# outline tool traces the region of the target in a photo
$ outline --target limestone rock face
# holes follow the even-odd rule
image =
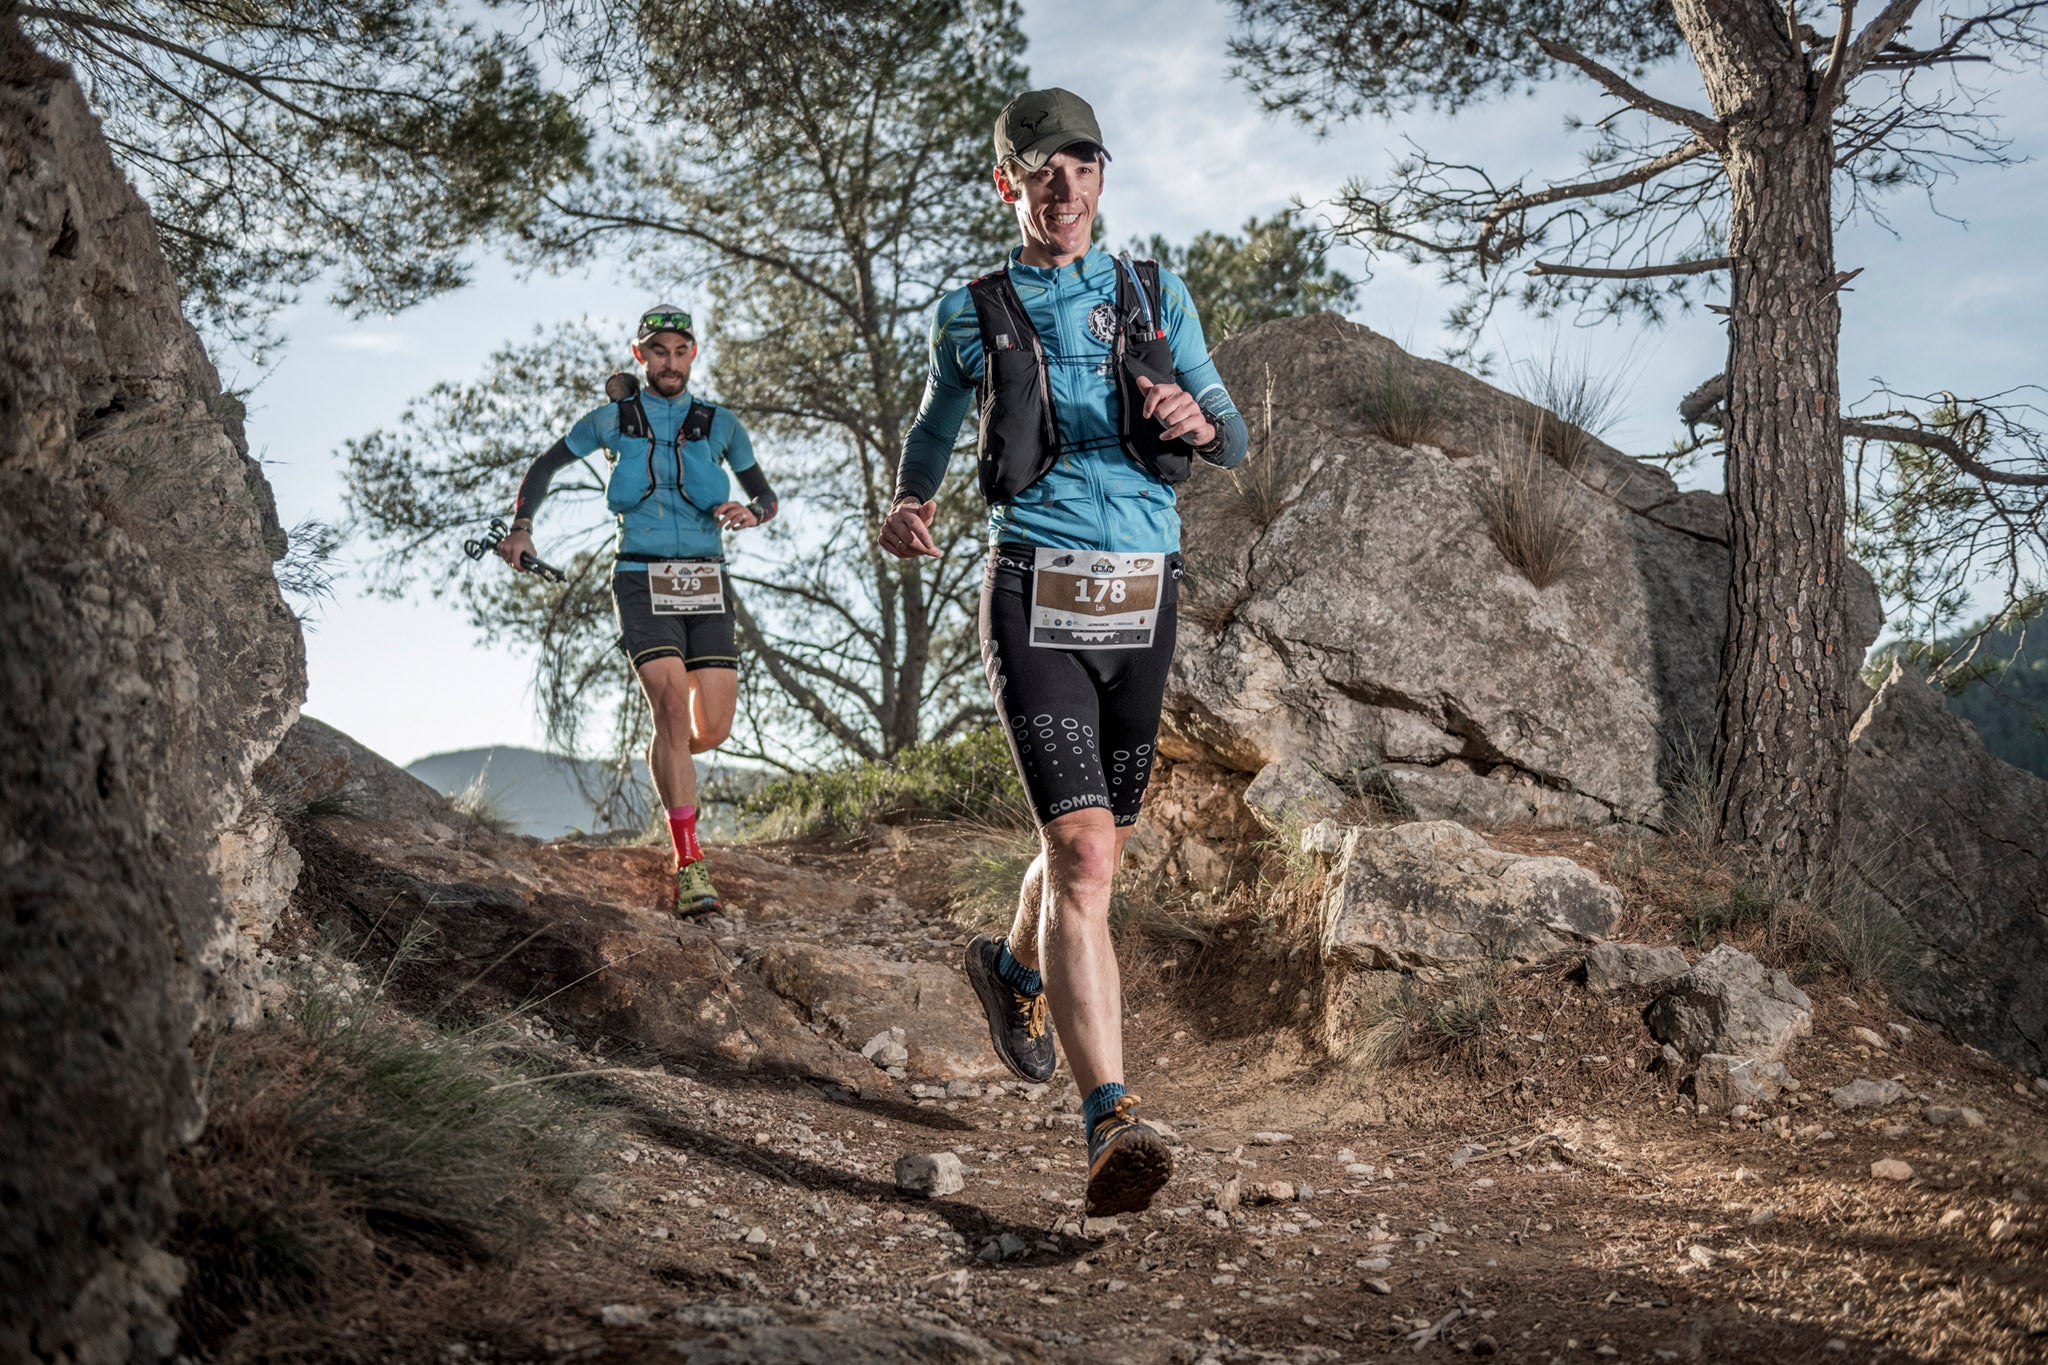
[[[1506,560],[1487,532],[1479,497],[1493,457],[1530,405],[1448,367],[1410,357],[1370,330],[1325,314],[1270,323],[1222,344],[1215,357],[1240,408],[1252,416],[1252,456],[1232,475],[1204,467],[1179,491],[1188,569],[1161,751],[1251,773],[1284,758],[1310,758],[1326,776],[1383,775],[1421,818],[1553,824],[1658,816],[1672,768],[1691,743],[1710,734],[1729,576],[1722,499],[1678,490],[1666,473],[1594,443],[1564,486],[1580,534],[1578,569],[1540,591]],[[1435,389],[1445,415],[1438,445],[1398,446],[1368,431],[1362,403],[1388,365]],[[1858,569],[1851,595],[1852,653],[1858,654],[1880,627],[1874,588]]]
[[[803,1011],[812,1022],[857,1047],[879,1029],[902,1028],[906,1074],[923,1079],[985,1079],[1007,1074],[992,1050],[978,1000],[962,972],[953,963],[899,962],[870,950],[844,945],[781,942],[765,950],[755,967],[771,990]]]
[[[1304,834],[1304,847],[1334,855],[1323,908],[1324,948],[1327,958],[1358,970],[1396,969],[1442,976],[1461,966],[1501,958],[1525,961],[1579,948],[1611,932],[1621,912],[1621,895],[1591,872],[1565,858],[1528,856],[1495,850],[1474,832],[1449,821],[1411,823],[1384,829],[1357,827],[1341,832],[1325,823]]]
[[[1713,1113],[1725,1113],[1739,1105],[1753,1105],[1776,1100],[1790,1079],[1782,1063],[1710,1052],[1701,1057],[1693,1079],[1695,1101]]]
[[[1812,1033],[1812,1002],[1782,971],[1766,968],[1749,955],[1725,943],[1698,961],[1671,991],[1655,1000],[1646,1019],[1653,1035],[1696,1062],[1710,1054],[1723,1054],[1759,1062],[1778,1062],[1796,1039]]]
[[[2033,1075],[2048,1074],[2048,782],[1993,757],[1972,725],[1948,712],[1941,697],[1919,676],[1898,667],[1858,722],[1852,736],[1845,809],[1847,856],[1882,913],[1902,929],[1914,961],[1897,989],[1906,1006]]]
[[[1595,994],[1611,994],[1657,987],[1684,976],[1691,967],[1682,950],[1672,946],[1657,947],[1630,943],[1599,943],[1589,951],[1586,958],[1587,985]]]
[[[0,538],[0,712],[8,729],[0,743],[0,1206],[0,1359],[151,1360],[170,1353],[176,1336],[163,1309],[183,1271],[156,1247],[172,1219],[165,1158],[200,1125],[188,1043],[218,974],[240,960],[224,948],[232,921],[209,870],[219,838],[241,820],[251,772],[290,722],[304,688],[302,640],[270,571],[284,544],[261,470],[243,449],[237,416],[188,324],[145,208],[120,176],[69,72],[34,53],[10,18],[0,18]]]
[[[1259,821],[1275,832],[1283,832],[1290,825],[1298,826],[1334,815],[1345,802],[1345,793],[1303,758],[1291,757],[1270,763],[1260,770],[1245,790],[1243,801]]]

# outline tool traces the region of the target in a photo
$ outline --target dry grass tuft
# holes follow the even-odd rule
[[[1378,362],[1362,398],[1362,418],[1371,432],[1401,446],[1441,445],[1445,436],[1443,400],[1435,386],[1415,375],[1407,358],[1389,349]]]
[[[240,1337],[287,1339],[329,1321],[325,1306],[375,1295],[431,1264],[449,1268],[515,1258],[542,1224],[540,1212],[590,1176],[597,1114],[542,1080],[559,1080],[507,1060],[508,1049],[533,1045],[485,1030],[445,1033],[401,1014],[339,957],[323,951],[291,973],[284,1007],[259,1025],[201,1041],[208,1123],[200,1142],[177,1158],[172,1172],[182,1212],[169,1248],[189,1265],[188,1285],[176,1311],[188,1344],[208,1357],[235,1358]]]
[[[1575,472],[1595,442],[1624,413],[1631,375],[1623,370],[1596,371],[1584,357],[1568,357],[1553,348],[1540,366],[1530,361],[1517,366],[1522,383],[1518,386],[1523,397],[1548,413],[1550,420],[1542,426],[1545,452],[1566,470]]]
[[[1577,567],[1585,519],[1574,494],[1576,482],[1549,456],[1545,432],[1551,421],[1543,415],[1528,429],[1503,428],[1495,442],[1495,461],[1482,486],[1481,505],[1488,533],[1503,556],[1540,590],[1560,580]]]

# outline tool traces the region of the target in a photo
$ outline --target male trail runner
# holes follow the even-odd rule
[[[646,373],[644,390],[590,411],[530,467],[519,488],[511,533],[499,544],[498,554],[516,568],[532,549],[531,524],[557,471],[603,447],[608,453],[607,503],[619,522],[612,589],[622,651],[632,663],[650,706],[655,732],[646,757],[659,796],[667,812],[676,858],[677,915],[691,917],[720,909],[696,833],[697,778],[692,755],[716,748],[729,734],[738,698],[734,619],[724,590],[721,531],[754,527],[774,518],[778,502],[754,457],[747,433],[730,411],[692,398],[686,385],[697,350],[689,313],[661,303],[641,316],[631,351]],[[734,502],[721,460],[737,475],[750,503]]]
[[[966,966],[987,1013],[997,1053],[1020,1077],[1043,1082],[1056,1066],[1049,1008],[1084,1102],[1090,1160],[1086,1207],[1096,1215],[1143,1209],[1171,1174],[1171,1159],[1158,1133],[1133,1115],[1138,1099],[1123,1088],[1119,975],[1108,923],[1110,885],[1146,790],[1175,633],[1180,529],[1173,485],[1188,476],[1190,451],[1226,468],[1243,460],[1247,432],[1209,358],[1198,317],[1180,280],[1150,263],[1115,258],[1090,245],[1107,152],[1090,106],[1067,90],[1020,94],[995,126],[995,189],[1015,209],[1022,240],[1003,270],[946,296],[935,311],[923,407],[905,444],[895,504],[880,534],[880,547],[899,557],[939,554],[928,527],[959,425],[979,397],[980,485],[990,504],[990,556],[980,605],[980,640],[994,699],[1040,828],[1041,852],[1026,875],[1008,937],[976,936]]]

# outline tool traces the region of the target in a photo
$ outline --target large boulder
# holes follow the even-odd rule
[[[246,965],[216,871],[262,901],[289,860],[259,873],[241,859],[277,860],[274,833],[249,820],[250,774],[291,721],[304,688],[302,639],[271,574],[285,543],[261,469],[246,453],[237,413],[189,325],[147,211],[120,174],[70,72],[33,52],[11,17],[0,17],[0,624],[0,716],[0,1145],[0,1360],[154,1360],[176,1345],[165,1307],[183,1272],[158,1246],[173,1217],[165,1160],[201,1124],[189,1043],[223,976]]]
[[[1389,828],[1314,826],[1303,835],[1303,847],[1332,857],[1322,911],[1324,957],[1342,968],[1373,970],[1396,969],[1440,978],[1491,960],[1527,961],[1581,948],[1611,932],[1621,913],[1621,895],[1594,874],[1565,858],[1529,856],[1494,850],[1480,836],[1454,822],[1407,823]]]
[[[1713,1053],[1764,1063],[1780,1061],[1795,1040],[1812,1032],[1812,1001],[1781,971],[1765,967],[1749,954],[1724,943],[1698,961],[1674,987],[1652,1004],[1646,1018],[1653,1036],[1696,1062]]]
[[[1897,665],[1853,730],[1845,804],[1846,856],[1871,898],[1876,933],[1889,928],[1907,944],[1913,961],[1896,988],[1907,1006],[2030,1073],[2048,1075],[2048,783],[1991,755],[1974,726],[1948,712],[1941,696],[1914,672]]]
[[[1326,314],[1271,323],[1220,345],[1216,359],[1241,409],[1254,415],[1251,459],[1232,476],[1205,469],[1180,491],[1189,571],[1163,725],[1162,752],[1253,773],[1278,760],[1308,757],[1325,776],[1390,784],[1415,815],[1484,824],[1658,818],[1667,788],[1700,738],[1711,735],[1729,573],[1723,501],[1714,494],[1680,491],[1665,472],[1589,441],[1570,476],[1556,476],[1578,532],[1578,568],[1540,591],[1504,557],[1488,533],[1481,495],[1497,454],[1531,421],[1530,405],[1446,366],[1410,357],[1370,330]],[[1365,400],[1391,371],[1432,392],[1443,416],[1433,444],[1397,445],[1369,429]],[[1858,658],[1881,624],[1869,577],[1853,570],[1850,654]]]

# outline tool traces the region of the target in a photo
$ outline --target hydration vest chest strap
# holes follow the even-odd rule
[[[978,404],[978,478],[983,497],[991,503],[1006,503],[1049,471],[1059,448],[1058,425],[1042,343],[1006,270],[970,282],[968,288],[975,307],[985,357]]]
[[[1127,253],[1117,260],[1116,287],[1117,338],[1114,342],[1114,372],[1118,390],[1119,436],[1126,452],[1156,478],[1172,486],[1188,479],[1192,466],[1189,445],[1177,439],[1164,439],[1162,422],[1142,416],[1145,395],[1137,380],[1142,377],[1156,385],[1175,383],[1175,367],[1170,340],[1166,337],[1160,269],[1155,260],[1133,260]]]
[[[1060,449],[1059,427],[1042,343],[1006,270],[969,282],[984,352],[984,369],[979,391],[979,481],[984,497],[992,503],[1009,502],[1049,471]],[[1141,376],[1158,385],[1176,381],[1171,345],[1165,334],[1160,272],[1157,263],[1123,257],[1117,262],[1114,308],[1118,332],[1112,343],[1112,367],[1118,392],[1118,428],[1121,447],[1155,478],[1172,485],[1186,480],[1192,467],[1186,443],[1162,439],[1163,425],[1143,415],[1144,393],[1136,381]]]

